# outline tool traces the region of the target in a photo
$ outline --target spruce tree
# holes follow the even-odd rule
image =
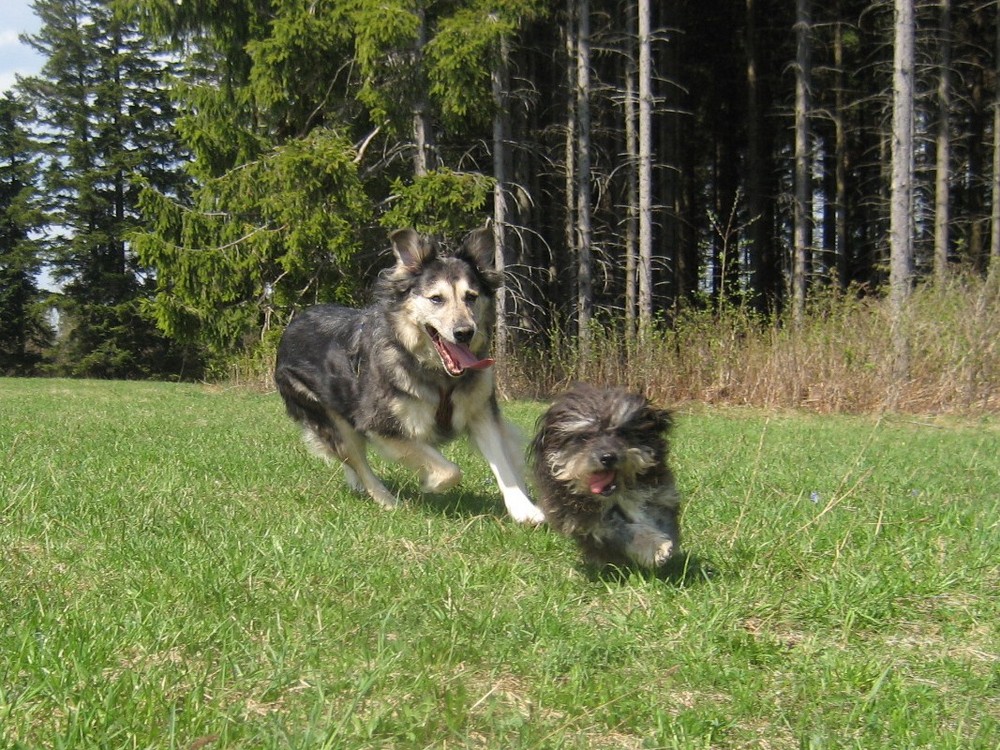
[[[233,4],[226,19],[197,3],[178,7],[143,1],[137,5],[149,32],[177,41],[185,72],[173,90],[179,114],[178,130],[193,155],[188,168],[197,185],[188,198],[179,202],[152,187],[143,193],[143,210],[150,219],[149,228],[133,237],[138,255],[156,269],[155,312],[160,329],[179,341],[198,342],[223,359],[254,340],[269,326],[273,311],[318,300],[355,300],[365,282],[355,258],[371,216],[371,205],[360,176],[356,144],[370,128],[361,106],[347,97],[348,80],[343,64],[352,57],[347,22],[340,10],[317,12],[298,4],[285,4],[264,15],[254,4]]]
[[[37,0],[33,7],[43,23],[39,32],[24,39],[46,59],[40,74],[20,82],[36,111],[35,127],[45,159],[44,180],[51,245],[51,273],[62,285],[60,309],[66,332],[59,344],[59,369],[67,374],[106,377],[131,377],[161,374],[173,367],[168,344],[157,332],[152,320],[143,310],[143,299],[149,296],[149,272],[141,265],[126,238],[139,226],[138,199],[141,184],[155,184],[167,194],[176,195],[183,185],[172,127],[173,114],[163,83],[170,64],[138,34],[134,24],[116,10],[112,0]]]
[[[47,344],[51,332],[44,320],[42,295],[35,279],[42,265],[41,244],[31,233],[41,224],[41,214],[37,207],[35,183],[37,167],[33,146],[25,128],[29,113],[23,101],[8,91],[0,100],[0,374],[29,374],[39,360],[41,349]]]

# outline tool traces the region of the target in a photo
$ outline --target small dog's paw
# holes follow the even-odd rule
[[[654,566],[660,566],[664,564],[678,552],[677,547],[672,540],[666,540],[659,545],[654,554]]]

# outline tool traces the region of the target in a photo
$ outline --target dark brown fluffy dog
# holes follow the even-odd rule
[[[652,407],[645,397],[618,389],[606,389],[580,383],[557,399],[540,420],[530,451],[541,507],[550,526],[576,540],[590,564],[659,568],[680,550],[680,500],[666,458],[668,446],[666,436],[672,421],[668,412]]]

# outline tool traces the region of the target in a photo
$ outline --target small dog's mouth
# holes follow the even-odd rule
[[[597,472],[589,476],[589,485],[591,493],[597,495],[608,496],[614,493],[617,488],[616,476],[616,472],[610,471]]]
[[[426,330],[438,353],[446,371],[452,376],[460,376],[466,369],[483,370],[494,365],[495,360],[491,358],[480,359],[466,345],[456,342],[447,341],[432,326],[427,326]]]

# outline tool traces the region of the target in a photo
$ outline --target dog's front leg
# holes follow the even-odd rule
[[[349,486],[355,490],[362,489],[378,503],[386,508],[392,508],[398,505],[398,498],[388,490],[372,470],[367,460],[365,438],[359,433],[344,419],[336,414],[331,414],[331,420],[336,427],[339,439],[334,454],[342,460],[345,466],[345,478]]]
[[[661,566],[671,557],[677,553],[679,549],[676,538],[666,535],[660,529],[640,524],[629,524],[630,538],[626,545],[625,550],[628,557],[643,567],[654,568]]]
[[[471,423],[469,429],[471,438],[489,465],[495,477],[503,497],[506,508],[514,520],[521,523],[542,524],[545,519],[543,512],[529,499],[524,483],[523,462],[516,457],[521,455],[515,443],[513,429],[494,414],[488,415]]]

